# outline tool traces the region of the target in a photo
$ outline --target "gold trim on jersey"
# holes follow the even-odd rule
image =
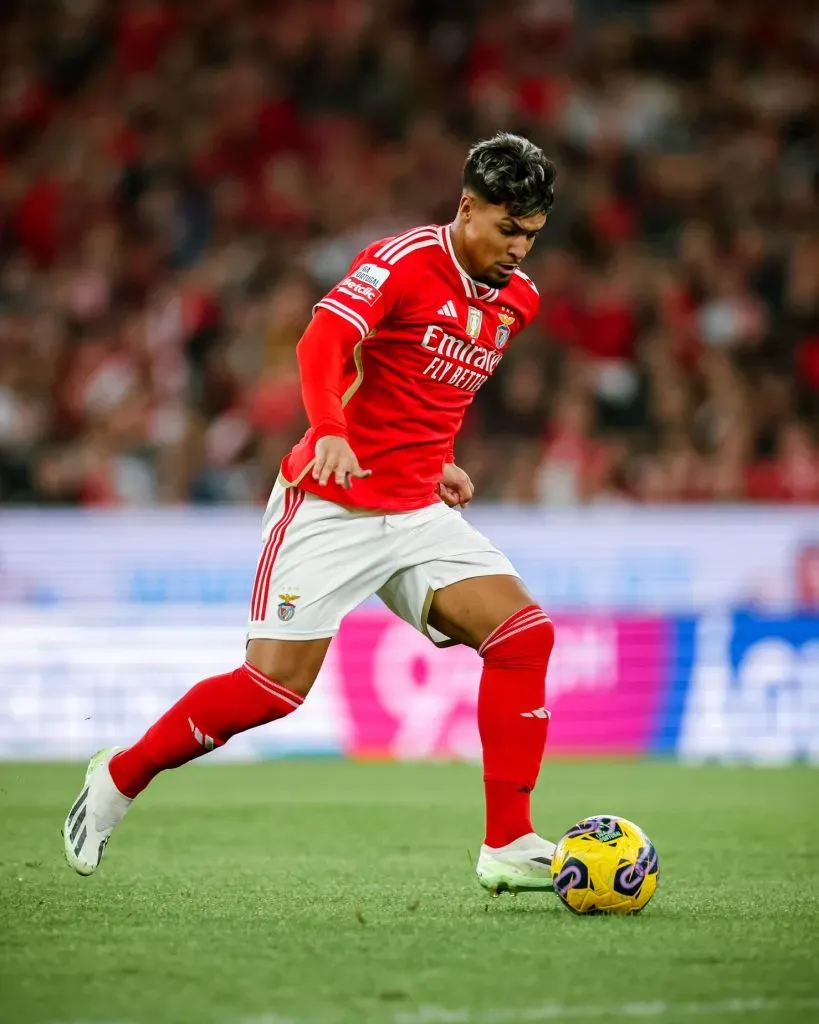
[[[421,632],[437,647],[441,649],[458,645],[459,641],[449,638],[442,641],[437,641],[432,638],[429,632],[428,618],[435,595],[437,591],[431,587],[429,587],[422,606],[420,621]]]
[[[432,640],[428,630],[428,618],[435,592],[433,588],[429,587],[422,606],[420,621],[422,632],[428,639]]]
[[[289,481],[284,475],[283,471],[280,469],[277,482],[279,482],[286,489],[297,487],[303,479],[312,468],[316,460],[313,457],[293,481]]]
[[[356,378],[347,389],[341,399],[341,404],[343,410],[357,391],[363,381],[364,375],[362,351],[363,347],[363,340],[354,345],[353,356],[357,374]],[[367,336],[371,336],[376,332],[372,331]]]
[[[363,344],[363,339],[354,346],[353,355],[356,371],[356,377],[345,392],[341,399],[341,408],[345,408],[351,399],[360,387],[364,377],[363,360],[362,354]],[[312,468],[316,461],[314,456],[293,481],[288,481],[280,469],[279,480],[285,488],[297,487]],[[368,337],[372,336],[376,331],[371,331]]]

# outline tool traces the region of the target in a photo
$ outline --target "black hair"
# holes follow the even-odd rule
[[[493,205],[505,205],[512,216],[526,217],[549,212],[554,202],[554,183],[556,176],[556,168],[539,147],[524,137],[506,132],[499,132],[494,137],[475,143],[469,150],[463,170],[463,185],[465,190],[472,192]]]

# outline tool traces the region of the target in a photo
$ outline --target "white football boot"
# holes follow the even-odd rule
[[[100,751],[90,759],[86,773],[84,786],[68,813],[63,828],[64,849],[67,862],[78,873],[85,876],[91,875],[99,866],[107,843],[115,827],[124,817],[133,801],[122,794],[115,786],[109,771],[109,761],[122,747],[112,747]]]
[[[552,857],[556,848],[555,844],[542,838],[535,833],[529,833],[500,848],[491,848],[482,844],[477,864],[476,873],[480,884],[494,896],[506,891],[514,895],[524,891],[553,891],[551,869]]]

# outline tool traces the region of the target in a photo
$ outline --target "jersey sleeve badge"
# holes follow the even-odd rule
[[[382,288],[390,273],[388,269],[371,264],[363,264],[341,282],[337,287],[338,292],[348,297],[362,301],[372,306],[382,297]]]
[[[469,305],[466,329],[467,333],[471,338],[476,339],[480,337],[481,332],[483,315],[481,310]]]

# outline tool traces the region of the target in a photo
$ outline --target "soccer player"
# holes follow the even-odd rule
[[[453,442],[474,395],[498,366],[511,340],[534,318],[539,302],[536,288],[519,267],[544,225],[553,202],[554,166],[534,143],[504,132],[469,149],[457,214],[452,224],[423,226],[371,244],[355,258],[346,277],[319,302],[297,349],[309,430],[284,460],[263,518],[263,542],[251,598],[245,662],[233,671],[200,681],[127,749],[109,748],[91,758],[83,788],[64,821],[66,860],[81,875],[95,872],[110,836],[134,800],[160,771],[177,767],[227,742],[235,734],[295,713],[307,697],[342,618],[372,594],[440,646],[458,642],[476,649],[484,661],[478,696],[478,723],[483,752],[486,830],[477,865],[479,882],[492,892],[549,889],[553,844],[535,834],[530,817],[530,795],[538,776],[546,740],[545,677],[554,639],[553,625],[526,590],[509,560],[462,518],[459,510],[473,497],[473,484],[454,461]]]

